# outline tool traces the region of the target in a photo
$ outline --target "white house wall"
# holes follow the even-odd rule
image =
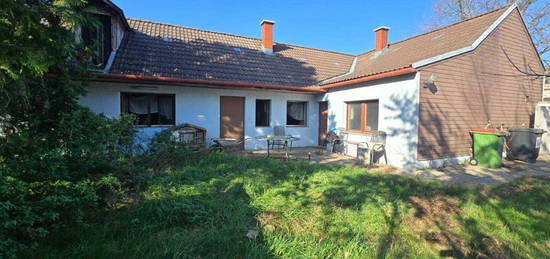
[[[271,133],[273,126],[286,124],[286,107],[287,101],[307,101],[307,127],[286,126],[286,133],[301,139],[293,144],[297,146],[314,146],[318,144],[318,96],[307,94],[279,92],[261,90],[241,90],[206,88],[173,86],[158,86],[144,85],[137,89],[135,84],[130,85],[118,83],[104,83],[94,82],[87,90],[87,95],[80,99],[80,104],[89,108],[97,113],[101,113],[109,117],[117,117],[120,113],[120,92],[134,92],[175,94],[176,118],[176,124],[188,123],[202,127],[207,129],[207,138],[219,137],[220,131],[220,96],[238,96],[245,97],[245,122],[244,131],[246,137],[253,138]],[[255,127],[255,99],[271,99],[271,127]],[[144,141],[165,127],[145,127],[139,129],[139,135]],[[258,149],[265,148],[266,142],[254,139],[245,142],[245,149]]]
[[[418,77],[416,73],[396,77],[357,84],[352,87],[340,87],[330,91],[322,98],[330,104],[328,109],[329,113],[328,129],[346,128],[346,102],[372,100],[379,100],[379,130],[387,132],[386,145],[388,164],[402,168],[413,168],[417,166],[418,117],[419,95]],[[350,134],[349,141],[365,141],[366,136],[358,134]]]

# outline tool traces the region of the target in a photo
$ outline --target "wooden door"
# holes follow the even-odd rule
[[[319,141],[318,139],[320,147],[321,146],[325,144],[325,142],[327,134],[328,112],[328,102],[324,101],[326,102],[319,102]]]
[[[231,138],[239,140],[244,140],[244,109],[245,97],[221,96],[220,99],[220,138]],[[241,148],[244,148],[244,142],[241,146]]]

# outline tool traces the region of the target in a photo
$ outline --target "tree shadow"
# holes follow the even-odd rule
[[[502,37],[491,38],[492,45],[483,44],[473,53],[465,55],[456,61],[449,60],[439,65],[429,66],[421,70],[419,142],[418,155],[421,160],[467,156],[471,154],[471,138],[468,132],[471,129],[482,128],[505,129],[513,127],[532,127],[534,123],[534,108],[539,99],[541,92],[542,81],[540,75],[530,76],[521,71],[533,71],[532,67],[540,68],[525,52],[506,53]],[[428,76],[436,74],[440,77],[434,82],[428,81]],[[460,73],[453,71],[457,67],[461,68]]]
[[[550,199],[550,192],[539,185],[540,190],[524,190],[524,185],[530,178],[518,180],[518,193],[510,193],[510,185],[503,185],[504,191],[508,196],[504,197],[491,189],[479,188],[475,189],[440,185],[433,182],[416,180],[412,178],[390,175],[358,174],[354,176],[346,176],[334,181],[322,192],[321,199],[312,199],[312,197],[294,196],[295,192],[304,192],[312,186],[301,186],[297,190],[292,189],[282,194],[291,196],[295,199],[302,199],[304,207],[311,204],[320,205],[326,208],[340,208],[360,211],[366,203],[373,205],[383,214],[385,229],[379,236],[376,258],[384,258],[397,254],[394,242],[401,242],[403,228],[414,233],[417,224],[429,224],[438,230],[434,233],[418,233],[421,238],[431,243],[435,242],[448,246],[449,250],[440,250],[440,255],[456,258],[482,258],[487,257],[510,258],[520,256],[524,251],[510,248],[510,240],[493,238],[485,227],[462,211],[465,206],[473,202],[478,206],[482,206],[486,215],[497,214],[497,220],[489,223],[494,224],[504,224],[513,235],[517,235],[523,240],[540,240],[539,244],[544,244],[550,229],[544,225],[548,218],[549,209],[543,205],[545,199]],[[540,247],[532,246],[528,248],[540,255],[546,254]],[[508,214],[516,211],[521,212],[530,221],[527,222],[516,214]],[[536,191],[538,193],[537,198],[533,198],[526,204],[525,200]],[[412,220],[408,209],[414,209],[417,220]],[[414,251],[401,248],[406,253],[414,255]],[[548,183],[548,179],[540,178],[542,182]],[[515,218],[511,223],[509,218]]]
[[[418,123],[418,114],[419,114],[417,101],[418,97],[411,93],[404,94],[394,94],[390,96],[389,103],[384,104],[385,108],[390,111],[393,115],[384,117],[385,120],[398,121],[397,126],[391,126],[387,128],[388,137],[399,138],[401,146],[398,148],[403,158],[401,162],[403,168],[412,169],[417,167],[416,154],[418,143],[417,135]],[[396,148],[394,147],[386,147],[389,148]]]
[[[325,210],[334,209],[346,209],[356,211],[362,210],[365,205],[371,206],[377,210],[382,214],[384,229],[377,237],[378,243],[375,253],[375,258],[384,258],[391,256],[411,254],[416,253],[407,247],[401,247],[399,252],[393,247],[396,240],[401,240],[400,233],[402,226],[403,219],[407,216],[408,200],[412,197],[419,195],[431,195],[437,191],[441,191],[437,184],[415,180],[411,178],[392,175],[385,175],[364,173],[351,176],[345,176],[333,179],[324,186],[317,186],[318,182],[307,185],[302,184],[278,193],[292,200],[299,201],[302,206],[309,206],[309,205],[320,206]],[[298,193],[303,193],[312,188],[314,189],[319,188],[323,189],[319,199],[311,196],[295,195]],[[332,231],[330,235],[342,236],[348,236],[348,240],[352,239],[351,234],[346,232],[340,233]],[[332,238],[330,236],[324,238]]]

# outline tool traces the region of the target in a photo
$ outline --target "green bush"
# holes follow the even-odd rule
[[[51,1],[0,1],[0,87],[0,258],[15,257],[18,250],[24,247],[31,247],[52,232],[62,227],[86,222],[89,210],[107,208],[116,204],[125,192],[142,184],[141,170],[134,165],[134,137],[133,118],[126,116],[111,120],[78,106],[78,99],[84,92],[85,86],[92,76],[89,72],[94,46],[75,41],[75,33],[83,26],[98,24],[97,19],[82,10],[88,5],[86,0],[55,0]]]
[[[133,144],[135,132],[132,117],[124,116],[114,119],[109,119],[101,115],[97,115],[85,108],[77,108],[73,111],[61,115],[59,120],[49,132],[37,132],[30,129],[24,129],[0,138],[0,217],[2,221],[0,227],[0,257],[13,257],[18,249],[25,247],[31,247],[55,229],[85,222],[85,214],[92,209],[106,208],[116,203],[125,190],[136,186],[136,175],[140,170],[133,165]]]
[[[144,168],[148,168],[151,172],[155,173],[168,168],[175,168],[187,164],[189,160],[197,157],[197,155],[192,155],[193,151],[181,145],[178,145],[174,140],[172,128],[168,128],[155,134],[149,143],[143,154],[146,159],[140,159],[141,163],[140,166]],[[205,149],[203,150],[198,150],[199,153],[204,153],[208,151]]]

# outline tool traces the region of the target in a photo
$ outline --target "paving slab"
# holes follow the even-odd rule
[[[512,161],[504,160],[502,168],[495,169],[485,168],[479,166],[465,165],[456,165],[440,168],[416,170],[411,171],[399,169],[383,165],[378,165],[369,168],[369,171],[377,171],[386,172],[392,174],[409,176],[435,180],[439,181],[445,184],[470,185],[491,185],[505,183],[517,178],[525,176],[543,176],[550,177],[550,155],[546,154],[540,156],[536,163],[532,164],[520,161]],[[307,161],[314,163],[342,166],[367,167],[356,158],[337,153],[332,153],[316,147],[293,148],[289,159]],[[266,150],[259,150],[255,151],[245,151],[243,155],[254,156],[266,156]],[[284,153],[275,151],[271,156],[276,159],[285,159]]]
[[[494,169],[492,168],[484,168],[479,166],[465,165],[458,165],[448,166],[443,168],[427,169],[413,171],[397,170],[390,172],[391,174],[404,175],[440,181],[445,184],[468,185],[490,185],[506,183],[520,177],[529,176],[541,176],[550,177],[550,155],[541,155],[536,163],[528,163],[521,161],[512,161],[504,160],[503,167]]]

